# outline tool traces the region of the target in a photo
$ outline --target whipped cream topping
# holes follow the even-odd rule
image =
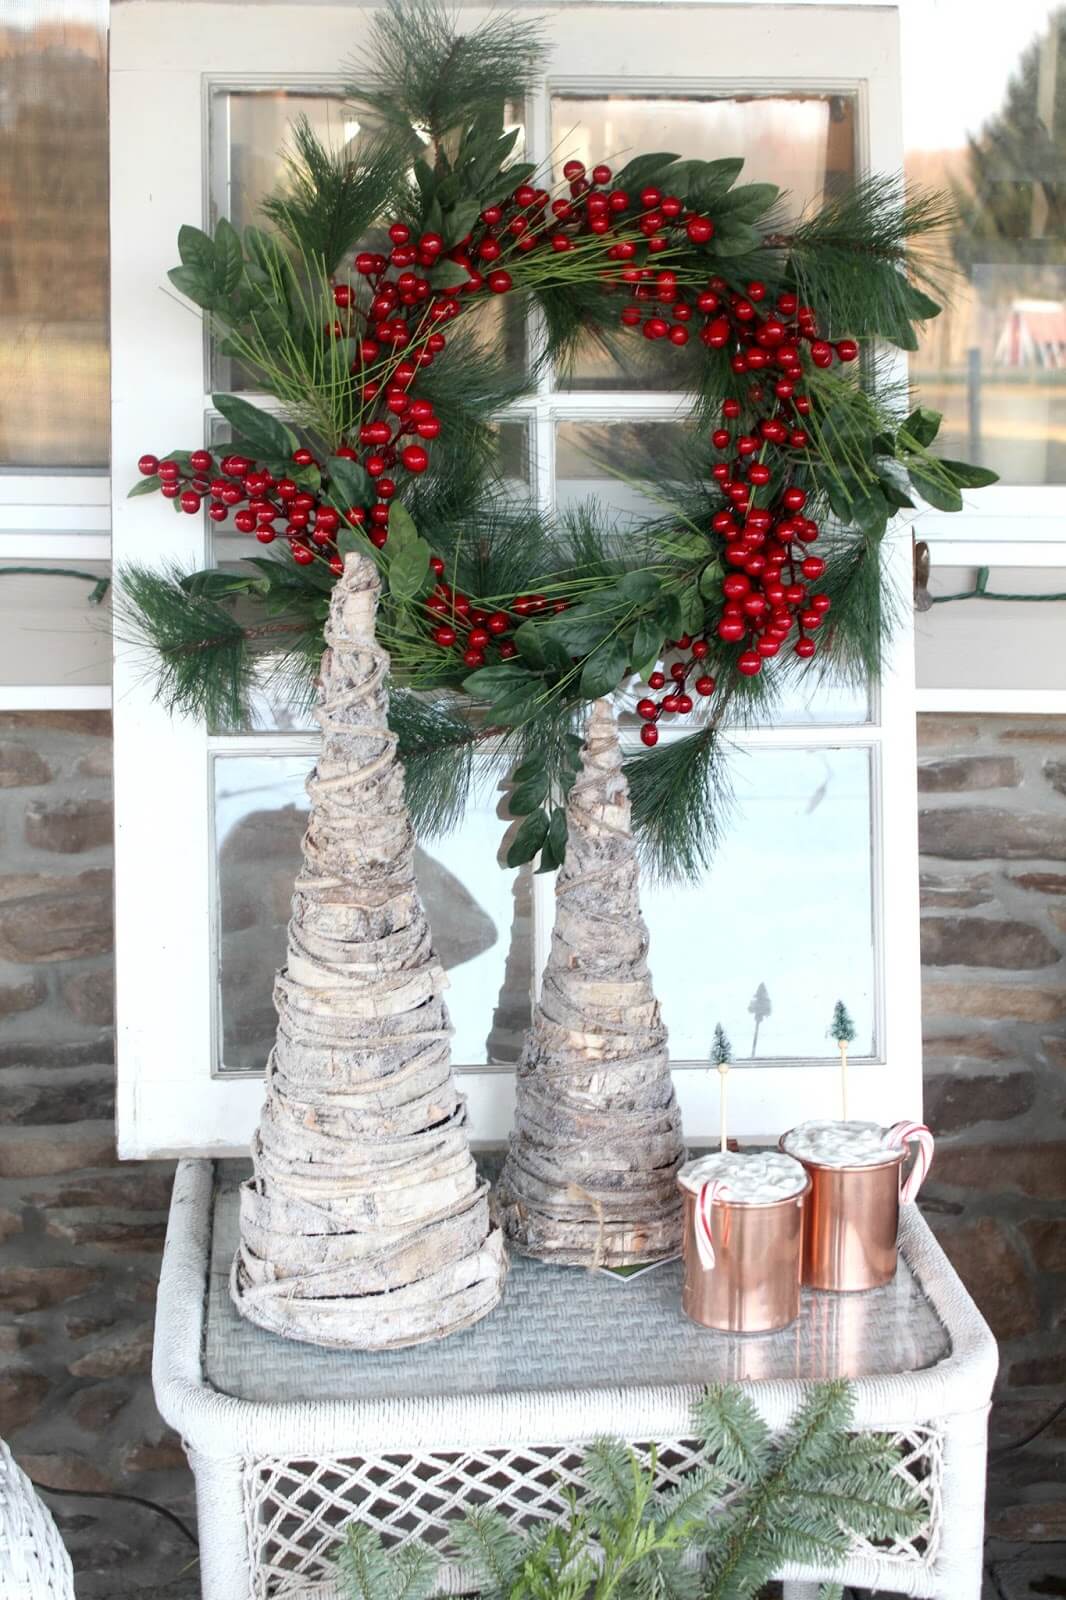
[[[887,1144],[887,1131],[874,1122],[833,1120],[829,1121],[810,1121],[797,1125],[786,1134],[783,1141],[784,1148],[791,1156],[825,1166],[842,1168],[880,1165],[892,1157],[897,1149]]]
[[[802,1165],[790,1156],[777,1152],[717,1152],[688,1162],[679,1172],[678,1182],[695,1194],[705,1182],[717,1179],[725,1185],[724,1199],[752,1205],[768,1205],[799,1193],[806,1187],[807,1177]]]

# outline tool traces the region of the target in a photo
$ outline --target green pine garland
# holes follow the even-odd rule
[[[620,1440],[603,1439],[589,1447],[582,1467],[583,1489],[566,1496],[568,1508],[562,1520],[514,1531],[501,1514],[481,1507],[453,1525],[446,1558],[461,1565],[481,1600],[752,1600],[786,1561],[831,1571],[839,1569],[855,1536],[876,1540],[915,1536],[929,1513],[917,1493],[897,1472],[898,1458],[887,1436],[848,1432],[854,1404],[846,1382],[815,1386],[784,1432],[775,1437],[741,1389],[716,1387],[696,1407],[693,1430],[705,1446],[704,1460],[673,1490],[658,1490],[655,1451],[646,1464]],[[387,1551],[372,1530],[353,1522],[337,1555],[337,1571],[347,1600],[427,1600],[439,1590],[439,1558],[422,1543]],[[827,1584],[821,1600],[840,1600],[841,1587]]]
[[[145,458],[137,495],[159,489],[194,513],[208,493],[219,516],[232,489],[243,497],[237,526],[251,535],[284,509],[291,538],[230,572],[191,573],[134,567],[122,573],[121,626],[148,647],[166,704],[224,727],[244,725],[264,662],[297,694],[310,692],[331,585],[347,550],[371,551],[383,575],[380,635],[394,666],[396,724],[416,826],[428,833],[460,818],[478,749],[517,771],[509,808],[522,823],[508,859],[555,867],[566,844],[559,818],[573,774],[573,737],[584,705],[640,674],[663,699],[641,699],[646,749],[627,763],[639,840],[656,875],[692,877],[706,865],[724,814],[723,726],[772,717],[776,696],[816,649],[819,668],[858,682],[875,678],[896,602],[884,583],[880,552],[891,518],[920,499],[947,511],[995,475],[933,455],[938,414],[904,406],[873,360],[854,361],[856,336],[914,349],[916,325],[939,311],[925,247],[945,221],[942,201],[875,176],[791,226],[773,184],[740,184],[741,160],[691,161],[669,153],[639,155],[607,177],[574,177],[553,208],[504,117],[542,73],[543,42],[536,23],[509,15],[491,19],[467,36],[438,0],[393,0],[373,21],[374,38],[350,98],[370,141],[357,160],[325,148],[305,121],[295,125],[286,183],[263,207],[270,228],[181,229],[172,284],[202,309],[222,347],[280,402],[285,423],[234,395],[214,398],[234,432],[222,465],[205,451]],[[564,363],[585,339],[676,354],[678,381],[691,389],[692,424],[677,450],[626,467],[656,511],[642,521],[612,519],[599,505],[548,517],[502,480],[495,416],[534,385],[542,361]],[[783,572],[765,622],[729,593],[754,560]],[[526,371],[514,357],[512,312],[538,308],[545,338]],[[656,745],[659,728],[695,700],[703,710],[683,737]],[[472,304],[488,292],[505,314],[491,323]],[[800,642],[760,671],[798,621]]]

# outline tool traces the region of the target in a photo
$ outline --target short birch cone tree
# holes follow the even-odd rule
[[[495,1199],[506,1234],[516,1249],[544,1260],[581,1265],[625,1266],[661,1259],[681,1248],[681,1201],[675,1178],[684,1158],[679,1113],[670,1076],[666,1035],[647,966],[648,936],[639,905],[639,877],[617,729],[609,702],[600,699],[592,707],[582,754],[582,766],[567,803],[568,838],[565,860],[557,876],[555,926],[541,991],[518,1068],[516,1122]]]
[[[507,1267],[502,1234],[490,1221],[486,1186],[480,1183],[468,1144],[465,1103],[452,1076],[444,972],[437,959],[413,871],[414,837],[404,799],[403,774],[387,722],[387,656],[373,637],[379,582],[371,560],[350,554],[332,596],[318,699],[323,748],[308,785],[311,807],[289,927],[287,965],[276,979],[277,1037],[267,1068],[267,1098],[253,1146],[254,1174],[241,1193],[241,1241],[230,1278],[232,1295],[243,1316],[283,1336],[322,1345],[363,1349],[397,1348],[445,1336],[480,1319],[498,1303]]]

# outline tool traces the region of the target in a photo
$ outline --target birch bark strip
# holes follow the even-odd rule
[[[670,1076],[666,1035],[647,966],[648,935],[639,906],[639,878],[617,727],[608,701],[596,701],[588,722],[580,774],[569,796],[567,857],[557,876],[555,927],[540,994],[518,1069],[516,1120],[494,1202],[509,1240],[516,1249],[544,1260],[570,1264],[624,1266],[670,1257],[681,1248],[681,1201],[675,1178],[684,1158],[679,1113]]]
[[[507,1266],[501,1230],[490,1221],[486,1186],[480,1183],[469,1148],[465,1105],[451,1071],[445,975],[434,953],[413,867],[415,841],[403,796],[403,775],[387,720],[387,657],[373,636],[379,585],[372,561],[350,554],[332,595],[317,712],[322,731],[321,755],[308,783],[311,806],[289,924],[287,965],[276,979],[277,1037],[267,1068],[267,1098],[252,1148],[254,1175],[241,1189],[241,1241],[231,1274],[231,1293],[242,1315],[277,1334],[315,1344],[366,1350],[396,1348],[446,1336],[485,1316],[499,1302]]]

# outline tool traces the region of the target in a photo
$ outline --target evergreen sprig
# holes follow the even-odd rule
[[[655,1449],[644,1459],[619,1440],[599,1439],[585,1453],[579,1489],[567,1488],[563,1517],[515,1530],[500,1513],[483,1506],[467,1512],[452,1526],[446,1557],[461,1564],[469,1591],[481,1600],[753,1600],[781,1564],[799,1561],[821,1570],[839,1569],[856,1537],[871,1540],[914,1536],[928,1515],[920,1496],[898,1471],[898,1456],[886,1436],[850,1433],[853,1405],[846,1382],[816,1385],[784,1431],[775,1437],[749,1397],[737,1388],[713,1388],[695,1410],[695,1430],[705,1446],[704,1458],[674,1488],[661,1489]],[[419,1544],[386,1552],[377,1535],[353,1522],[338,1553],[337,1568],[347,1600],[423,1600],[432,1591],[436,1560]],[[840,1595],[837,1586],[827,1585],[822,1600]]]

